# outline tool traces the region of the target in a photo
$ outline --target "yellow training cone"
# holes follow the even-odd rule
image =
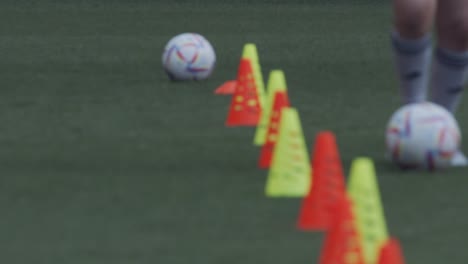
[[[268,197],[303,197],[308,194],[311,180],[311,167],[300,121],[297,110],[294,108],[285,107],[282,111],[281,116],[282,116],[279,133],[279,137],[274,150],[272,162],[267,181],[265,192]]]
[[[377,264],[379,252],[380,248],[388,238],[388,233],[380,196],[380,193],[372,160],[364,157],[360,157],[355,159],[352,163],[348,188],[349,195],[353,201],[356,218],[356,223],[363,250],[365,261],[369,264]]]
[[[274,97],[277,91],[286,91],[287,89],[285,77],[283,70],[272,70],[269,75],[267,86],[267,92],[266,99],[262,108],[261,114],[260,115],[260,119],[256,129],[254,140],[254,145],[260,146],[265,143],[268,130],[269,121],[273,106],[274,102]]]
[[[242,59],[249,59],[251,62],[256,88],[257,93],[259,100],[261,110],[262,109],[263,109],[265,97],[264,84],[263,77],[259,60],[259,57],[257,51],[256,45],[252,43],[246,43],[243,48]]]

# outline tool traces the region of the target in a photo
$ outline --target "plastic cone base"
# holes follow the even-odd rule
[[[237,82],[236,80],[229,80],[231,81],[227,81],[217,88],[214,92],[215,94],[220,95],[229,95],[234,94],[236,88]]]

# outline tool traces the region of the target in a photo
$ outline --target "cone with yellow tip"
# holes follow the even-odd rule
[[[299,116],[297,110],[293,108],[286,107],[282,109],[281,117],[281,121],[278,140],[274,149],[272,163],[269,172],[265,190],[267,197],[304,197],[308,192],[311,184],[311,168]]]
[[[263,109],[265,97],[265,91],[263,77],[262,73],[258,54],[256,45],[252,43],[246,43],[243,48],[242,59],[246,59],[250,60],[252,66],[253,74],[256,86],[257,95],[259,99],[260,108]]]
[[[260,108],[263,108],[265,94],[264,89],[264,83],[256,45],[252,43],[246,43],[243,47],[241,60],[246,59],[251,62],[253,74],[255,82],[255,86],[257,94],[259,98]],[[237,84],[237,80],[228,80],[221,85],[215,89],[214,93],[220,95],[230,95],[235,93],[236,86]]]
[[[348,191],[349,195],[353,201],[356,218],[356,222],[366,263],[373,264],[377,263],[380,249],[388,238],[388,233],[380,196],[380,193],[373,163],[371,159],[362,157],[353,160],[351,168],[350,177],[348,185]]]
[[[287,88],[286,81],[284,73],[282,70],[272,70],[269,75],[267,87],[267,92],[262,109],[259,122],[256,129],[254,140],[254,145],[261,146],[265,144],[267,135],[270,118],[274,102],[274,99],[276,92],[285,92],[286,94]]]

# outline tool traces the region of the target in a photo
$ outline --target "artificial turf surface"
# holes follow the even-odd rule
[[[317,132],[328,128],[336,134],[345,170],[356,156],[369,156],[375,161],[384,208],[390,233],[401,240],[407,263],[466,263],[468,179],[464,168],[435,172],[402,172],[384,160],[384,129],[389,116],[400,105],[389,47],[390,7],[386,1],[206,1],[1,1],[0,9],[0,263],[85,263],[232,264],[317,263],[323,237],[321,233],[303,233],[295,229],[300,199],[267,199],[263,193],[267,172],[256,168],[259,149],[252,145],[254,128],[226,128],[224,124],[230,97],[216,96],[211,92],[220,84],[235,77],[243,44],[250,41],[257,45],[264,77],[273,69],[283,69],[286,75],[290,102],[298,109],[309,150]],[[176,34],[189,31],[203,34],[216,48],[218,62],[212,78],[201,82],[171,83],[161,68],[161,53],[166,42]],[[463,103],[456,114],[459,120],[467,120],[468,108]],[[462,131],[468,131],[467,123],[461,122]]]

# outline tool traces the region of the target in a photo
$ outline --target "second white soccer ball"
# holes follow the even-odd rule
[[[436,104],[428,102],[405,105],[397,110],[391,117],[387,124],[386,139],[387,151],[393,162],[404,168],[425,168],[431,170],[450,166],[453,157],[460,147],[461,137],[460,130],[458,125],[452,114],[442,107]]]
[[[163,67],[171,80],[202,80],[208,78],[213,71],[216,60],[216,56],[213,48],[209,41],[198,33],[182,33],[169,40],[165,47],[162,58]]]

